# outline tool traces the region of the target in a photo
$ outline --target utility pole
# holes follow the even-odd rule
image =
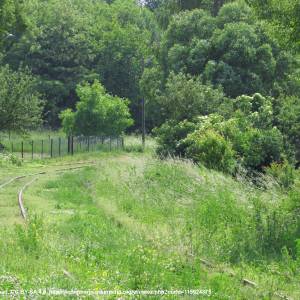
[[[142,112],[142,143],[143,151],[145,148],[146,132],[145,115],[145,99],[143,94],[142,96],[142,100],[141,104]],[[144,72],[145,66],[144,57],[142,59],[142,75]]]
[[[145,100],[143,96],[142,101],[142,140],[143,150],[145,147],[145,143],[146,131],[145,116]]]
[[[142,143],[143,149],[145,148],[146,138],[146,112],[145,107],[146,105],[144,95],[142,95],[141,107],[142,109]],[[142,75],[144,72],[145,66],[148,67],[150,67],[152,63],[152,62],[151,58],[148,58],[145,64],[144,56],[141,61],[142,69]]]

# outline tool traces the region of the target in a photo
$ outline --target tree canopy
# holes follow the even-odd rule
[[[0,5],[0,51],[3,58],[0,65],[6,83],[10,74],[14,91],[10,91],[5,84],[0,90],[7,103],[2,99],[2,112],[16,101],[17,95],[9,99],[8,94],[18,95],[21,86],[34,112],[40,98],[46,99],[42,115],[44,124],[53,128],[64,127],[66,133],[91,134],[118,134],[124,130],[131,131],[140,130],[142,119],[142,98],[146,104],[146,130],[155,132],[171,144],[166,148],[173,153],[188,153],[201,152],[207,146],[215,145],[227,153],[232,148],[234,157],[244,157],[243,165],[262,170],[263,165],[272,163],[258,156],[252,157],[253,163],[245,163],[248,146],[252,145],[263,153],[273,153],[274,161],[299,159],[298,119],[300,87],[299,44],[299,1],[275,0],[260,1],[256,0],[193,0],[189,1],[171,0],[106,0],[48,0],[1,0]],[[191,135],[195,140],[192,152],[184,151],[186,144],[176,139],[185,140],[182,133],[191,134],[191,128],[197,129],[199,117],[211,118],[215,115],[225,118],[220,124],[238,124],[235,128],[240,134],[237,142],[230,138],[231,145],[225,145],[227,137],[219,128],[209,128],[210,132]],[[263,98],[263,105],[257,110],[253,108]],[[33,117],[24,127],[36,124]],[[207,143],[198,143],[198,137],[203,137]],[[269,152],[267,143],[275,148]],[[118,124],[112,118],[120,119]],[[172,152],[171,146],[177,148]],[[36,111],[39,120],[40,113]]]
[[[14,72],[7,65],[0,67],[0,80],[1,84],[0,93],[0,130],[10,132],[24,133],[26,130],[31,129],[41,124],[42,118],[42,111],[43,103],[39,94],[35,91],[36,81],[28,71],[22,71]]]

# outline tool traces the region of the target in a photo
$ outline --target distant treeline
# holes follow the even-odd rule
[[[283,157],[292,157],[296,153],[299,159],[300,124],[300,91],[298,43],[300,34],[299,17],[300,6],[297,1],[257,1],[253,0],[243,1],[209,0],[194,1],[166,0],[118,0],[112,1],[74,0],[70,1],[54,0],[44,1],[40,0],[12,1],[4,0],[0,4],[1,65],[9,64],[0,73],[1,82],[10,82],[7,72],[23,74],[29,84],[19,88],[13,99],[19,99],[22,92],[33,106],[35,117],[41,111],[44,124],[54,127],[60,126],[59,112],[67,108],[75,109],[79,98],[75,87],[79,85],[99,81],[111,95],[129,99],[130,112],[135,122],[129,130],[141,128],[141,99],[146,99],[146,123],[148,132],[170,121],[180,122],[184,121],[193,122],[198,116],[218,114],[228,120],[236,116],[238,110],[260,114],[260,106],[249,108],[232,108],[234,100],[243,95],[251,97],[258,93],[265,99],[262,108],[266,110],[265,104],[270,106],[270,116],[263,125],[250,124],[258,130],[279,130],[285,148]],[[2,94],[2,104],[12,97],[8,83]],[[33,124],[36,120],[29,112],[30,117],[27,125]],[[36,102],[36,98],[43,99],[43,108]],[[3,111],[14,112],[15,104]],[[4,129],[8,121],[0,125]],[[249,100],[248,106],[255,105]],[[18,127],[11,126],[12,131]]]

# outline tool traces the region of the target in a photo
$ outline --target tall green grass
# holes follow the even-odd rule
[[[26,193],[26,205],[32,218],[28,225],[0,230],[0,274],[15,276],[20,286],[26,289],[42,287],[119,290],[138,289],[201,289],[209,288],[213,291],[212,299],[277,299],[275,293],[279,291],[295,299],[299,299],[300,260],[299,181],[288,191],[283,191],[275,186],[270,186],[269,190],[260,189],[243,181],[238,181],[220,173],[196,167],[190,163],[178,160],[160,161],[142,153],[122,154],[101,158],[95,167],[42,179]],[[256,282],[259,287],[253,288],[242,285],[243,277]],[[16,283],[0,283],[0,289],[16,287]],[[204,265],[203,260],[211,262],[215,267]],[[72,276],[66,276],[63,270],[67,271]]]

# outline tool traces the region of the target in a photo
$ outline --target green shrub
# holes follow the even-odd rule
[[[284,161],[283,163],[272,163],[269,167],[265,169],[266,174],[271,176],[276,180],[279,185],[285,188],[289,188],[290,187],[294,184],[295,178],[295,169],[290,165],[288,161]]]
[[[189,133],[191,133],[196,129],[197,125],[194,123],[185,120],[181,122],[172,121],[168,121],[159,128],[154,129],[154,134],[156,135],[158,144],[157,150],[157,154],[163,156],[169,156],[167,155],[176,156],[185,156],[186,150],[186,145],[183,141]]]
[[[278,129],[274,128],[270,130],[260,130],[251,128],[244,133],[245,137],[245,143],[244,148],[241,153],[243,166],[247,168],[259,171],[263,171],[263,169],[269,165],[274,162],[279,162],[283,159],[284,150],[283,137],[281,133]]]
[[[194,133],[189,135],[186,141],[189,145],[187,149],[187,156],[192,159],[197,163],[201,163],[208,168],[231,173],[233,172],[236,164],[234,157],[235,154],[229,141],[225,140],[225,138],[214,130],[204,130],[206,131],[199,130]]]
[[[15,155],[14,154],[6,153],[0,153],[0,165],[11,164],[18,166],[21,166],[22,164],[22,160]]]
[[[76,110],[74,113],[69,109],[63,111],[60,115],[62,122],[64,132],[68,134],[73,133],[86,136],[98,135],[114,136],[122,134],[129,126],[133,125],[133,121],[131,118],[128,106],[130,101],[112,96],[106,92],[105,88],[97,81],[91,84],[78,85],[76,92],[80,99],[80,100],[76,105]]]

